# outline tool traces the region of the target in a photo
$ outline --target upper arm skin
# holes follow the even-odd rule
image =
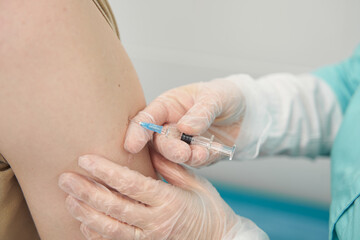
[[[74,220],[66,210],[64,205],[65,195],[57,186],[58,177],[62,172],[69,171],[81,172],[77,165],[77,158],[81,155],[90,153],[102,155],[132,169],[138,170],[145,175],[156,177],[146,149],[133,157],[122,148],[129,117],[133,116],[145,106],[142,90],[132,65],[120,42],[91,0],[10,0],[0,2],[0,151],[9,162],[19,181],[40,235],[42,239],[81,239],[78,222]]]

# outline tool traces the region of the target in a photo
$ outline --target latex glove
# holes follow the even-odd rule
[[[268,239],[267,235],[250,220],[237,216],[223,200],[215,189],[208,181],[193,174],[181,166],[166,160],[157,153],[152,153],[153,164],[157,171],[166,179],[168,183],[150,178],[98,156],[88,155],[79,159],[79,166],[86,170],[90,175],[104,183],[107,187],[81,175],[73,173],[63,173],[59,179],[59,186],[70,195],[66,200],[66,205],[71,214],[82,223],[81,230],[87,239],[180,239],[197,240],[226,239],[259,240]]]
[[[201,82],[176,88],[164,93],[157,98],[142,111],[137,114],[130,123],[126,136],[125,143],[125,149],[132,153],[137,153],[144,147],[147,142],[153,138],[153,132],[144,129],[136,123],[140,121],[154,123],[158,125],[169,124],[177,124],[178,130],[187,134],[194,135],[201,135],[208,137],[215,134],[215,140],[231,146],[235,143],[241,129],[242,140],[237,145],[237,151],[235,157],[240,158],[252,158],[256,157],[259,151],[259,146],[265,139],[263,134],[266,130],[271,122],[270,116],[266,114],[266,104],[262,102],[261,97],[252,78],[247,75],[235,75],[222,79],[218,79],[205,83]],[[162,135],[155,134],[154,143],[156,149],[164,156],[168,159],[178,163],[185,163],[191,166],[197,167],[210,164],[223,157],[200,146],[190,146],[181,140],[168,138]],[[261,118],[257,118],[259,112],[262,112]]]

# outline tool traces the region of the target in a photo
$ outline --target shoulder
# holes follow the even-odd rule
[[[0,43],[1,43],[0,54],[12,53],[17,50],[23,50],[30,47],[34,48],[39,45],[52,47],[51,43],[46,44],[44,40],[49,40],[57,38],[70,38],[81,34],[89,29],[84,28],[90,19],[97,19],[103,21],[103,17],[96,4],[90,0],[30,0],[26,1],[22,0],[9,0],[7,1],[1,1],[0,14]]]

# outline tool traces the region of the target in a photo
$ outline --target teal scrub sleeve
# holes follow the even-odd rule
[[[348,59],[336,65],[325,67],[317,70],[314,74],[329,85],[337,97],[340,105],[344,114],[343,120],[333,145],[331,152],[331,188],[332,200],[330,210],[329,233],[329,240],[335,240],[342,239],[346,240],[351,239],[360,239],[360,202],[359,198],[360,194],[360,150],[359,146],[360,140],[360,44],[352,56]]]
[[[352,56],[348,59],[338,64],[325,67],[316,70],[313,74],[318,77],[324,80],[332,89],[335,93],[338,99],[343,112],[345,113],[350,100],[353,95],[355,91],[358,87],[360,82],[360,46],[359,44]]]
[[[355,93],[350,102],[347,109],[337,136],[334,143],[331,154],[331,188],[332,200],[330,208],[330,240],[341,239],[360,239],[360,203],[359,199],[360,193],[360,150],[359,146],[360,140],[360,87]]]
[[[349,239],[360,239],[360,233],[359,229],[360,223],[360,199],[358,196],[356,199],[343,214],[336,223],[334,231],[333,230],[332,240]]]

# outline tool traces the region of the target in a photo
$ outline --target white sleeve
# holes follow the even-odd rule
[[[232,81],[238,84],[245,96],[246,106],[246,112],[241,127],[240,133],[237,142],[237,152],[234,159],[252,159],[259,155],[286,154],[300,156],[315,157],[319,155],[329,154],[333,142],[342,120],[342,115],[341,108],[335,95],[328,85],[323,81],[310,74],[304,75],[295,75],[284,73],[266,76],[254,81],[237,81],[236,76],[232,76]]]

